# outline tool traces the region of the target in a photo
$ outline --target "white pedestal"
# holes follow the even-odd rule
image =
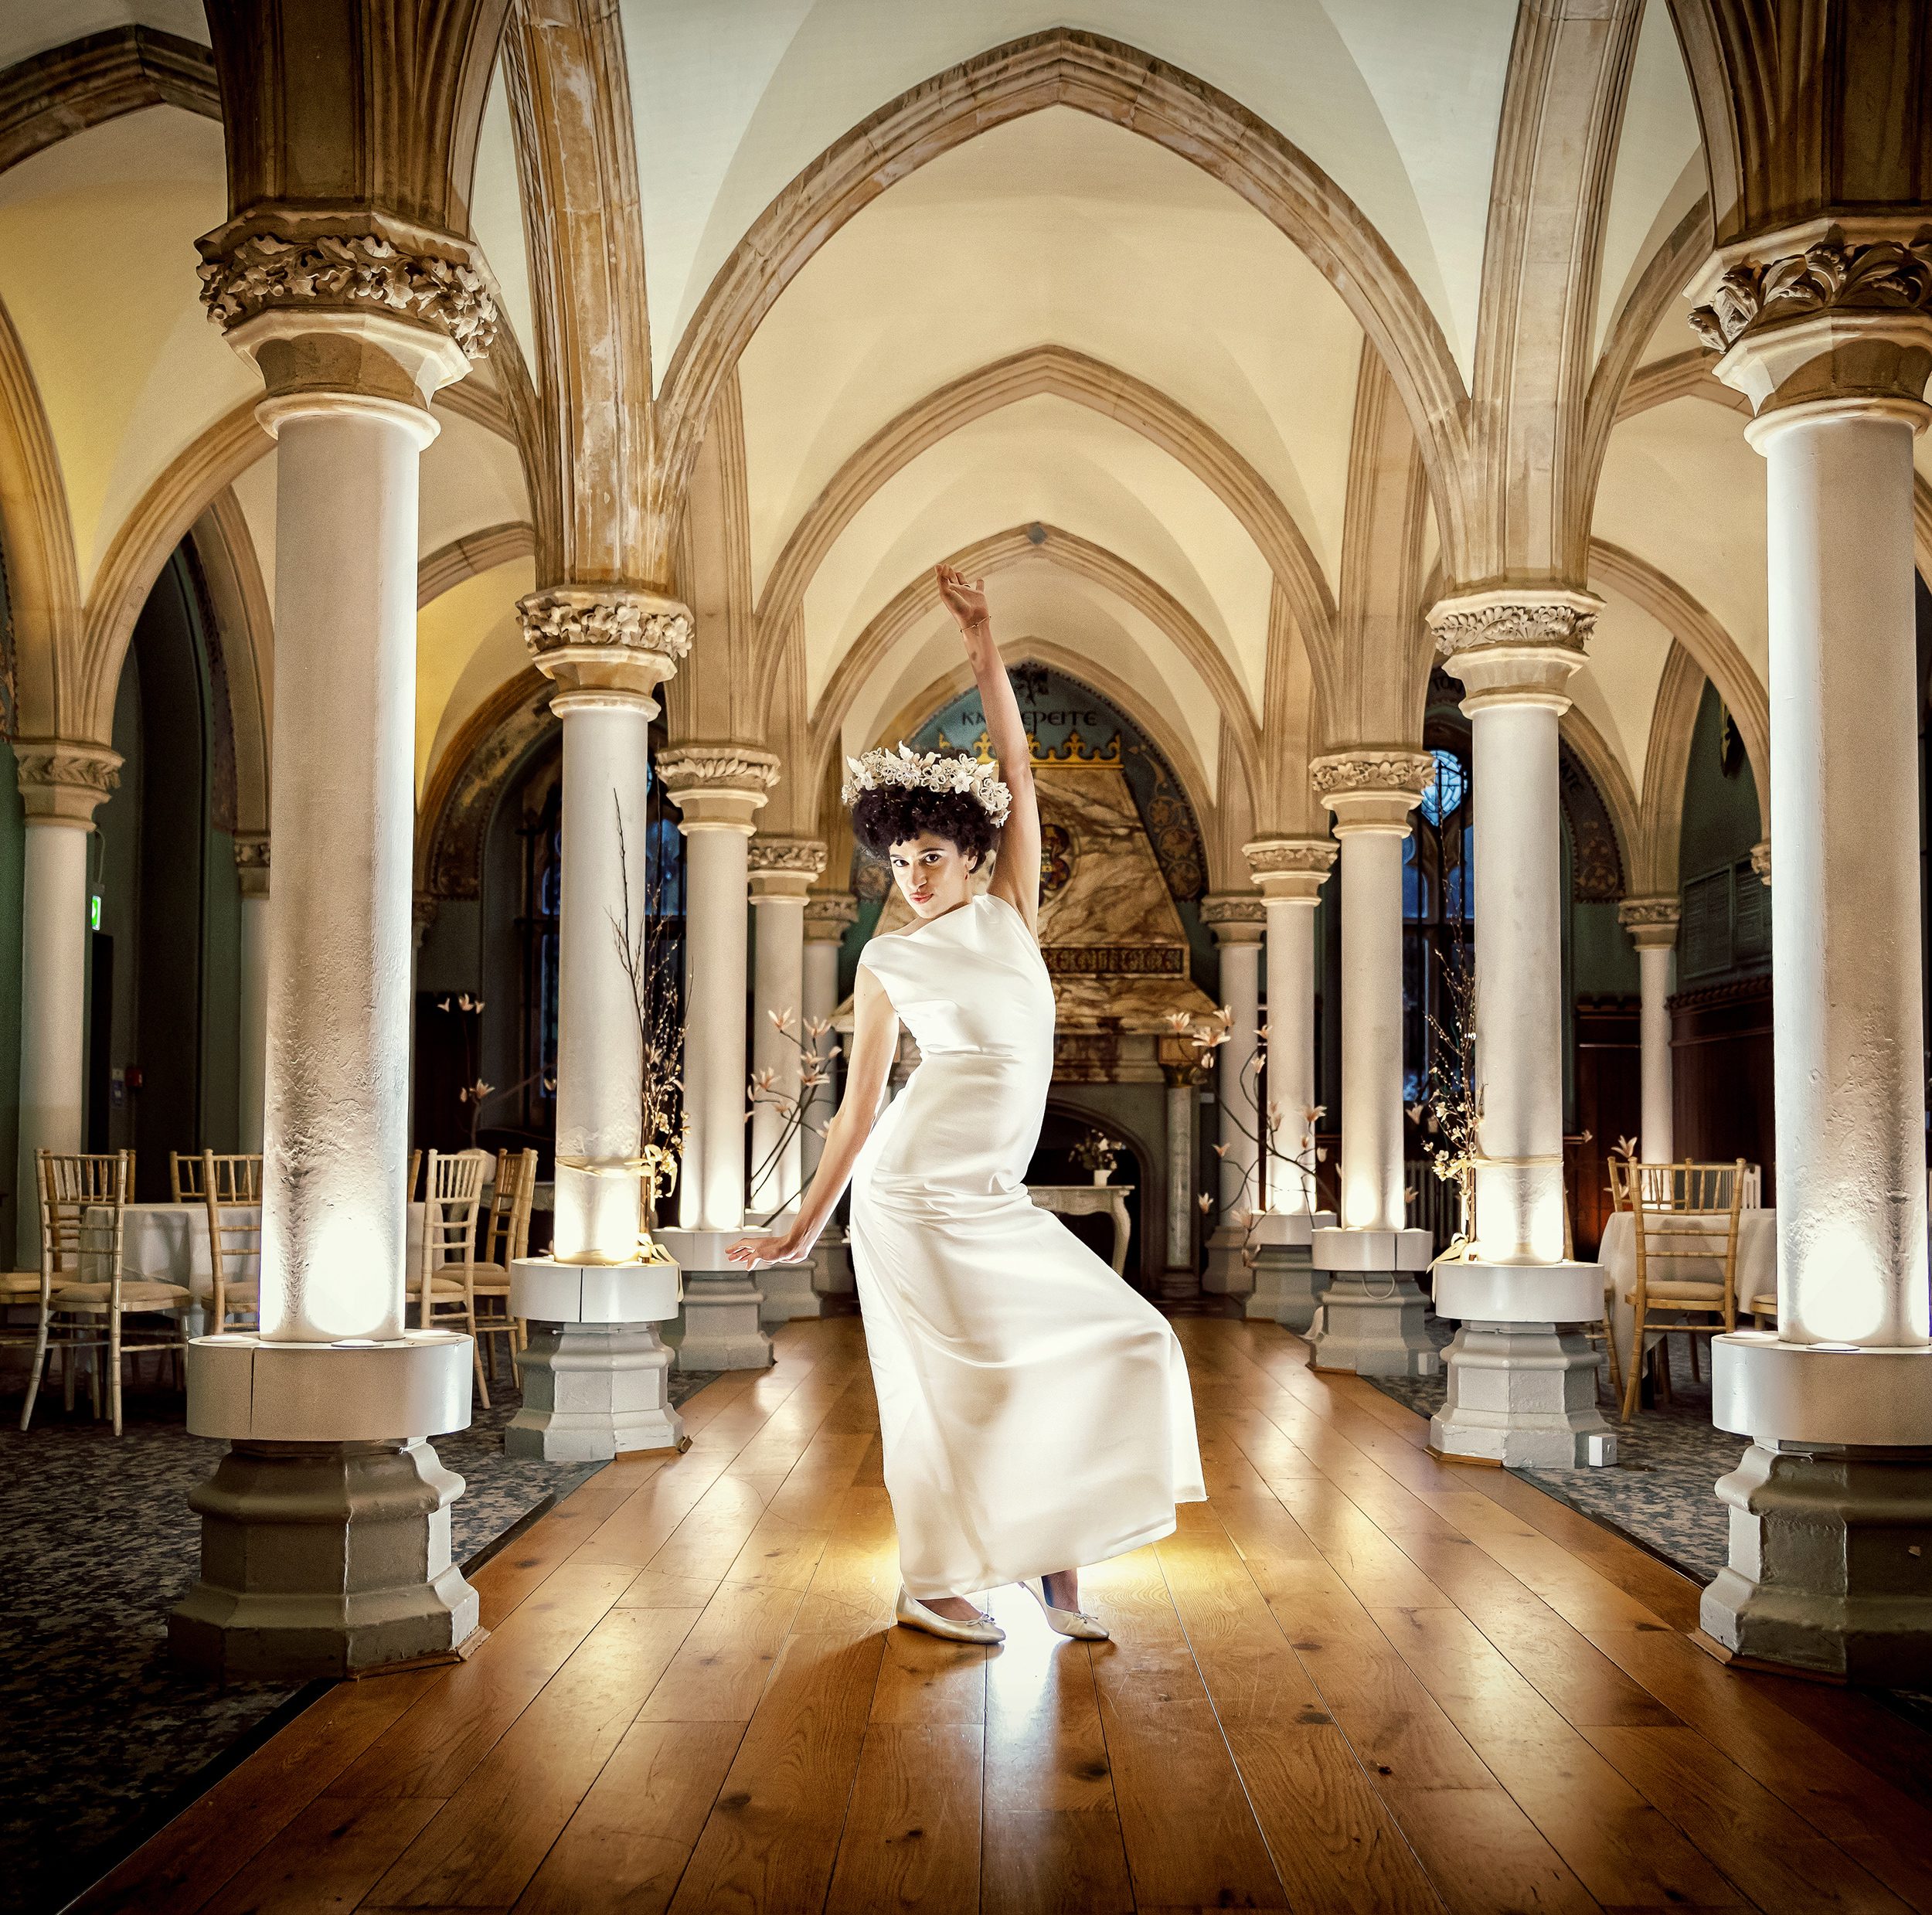
[[[1434,1242],[1428,1231],[1325,1228],[1312,1233],[1311,1246],[1316,1306],[1308,1332],[1311,1365],[1318,1369],[1345,1371],[1363,1376],[1430,1376],[1440,1367],[1439,1355],[1426,1329],[1426,1304],[1414,1275],[1429,1266]]]
[[[1604,1308],[1601,1267],[1579,1263],[1512,1265],[1449,1262],[1436,1267],[1435,1301],[1438,1314],[1462,1322],[1447,1354],[1447,1398],[1430,1425],[1430,1446],[1443,1455],[1520,1468],[1552,1469],[1608,1465],[1616,1460],[1616,1437],[1597,1406],[1599,1355],[1575,1326],[1600,1318]]]
[[[811,1264],[813,1287],[820,1296],[849,1296],[855,1294],[855,1282],[848,1237],[843,1228],[830,1225],[822,1234],[814,1250]]]
[[[570,1264],[535,1257],[512,1266],[510,1310],[532,1325],[529,1345],[516,1358],[524,1402],[504,1434],[506,1455],[562,1463],[610,1459],[620,1454],[682,1445],[682,1420],[668,1403],[667,1380],[671,1358],[656,1325],[676,1315],[680,1274],[674,1263],[636,1263],[620,1266]]]
[[[1246,1240],[1243,1231],[1225,1224],[1215,1229],[1207,1240],[1201,1287],[1205,1291],[1237,1298],[1245,1297],[1252,1289],[1254,1274],[1245,1266],[1243,1256]]]
[[[716,1231],[663,1228],[653,1233],[656,1239],[681,1264],[684,1271],[683,1306],[678,1326],[670,1334],[678,1368],[686,1372],[766,1368],[773,1361],[770,1338],[762,1327],[762,1272],[756,1275],[727,1263],[723,1254],[729,1245],[754,1230]]]
[[[1246,1301],[1244,1314],[1250,1319],[1271,1320],[1304,1335],[1311,1328],[1316,1308],[1311,1240],[1314,1230],[1334,1228],[1336,1220],[1333,1213],[1268,1213],[1258,1219],[1252,1232],[1255,1249],[1253,1287]]]

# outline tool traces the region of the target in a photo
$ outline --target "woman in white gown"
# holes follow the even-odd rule
[[[906,931],[872,938],[860,959],[846,1090],[796,1220],[779,1236],[745,1239],[729,1253],[744,1264],[803,1260],[851,1179],[851,1247],[880,1415],[885,1475],[898,1532],[902,1577],[898,1621],[957,1641],[997,1641],[1002,1633],[967,1594],[1021,1581],[1062,1634],[1092,1638],[1106,1631],[1078,1608],[1077,1566],[1120,1554],[1172,1531],[1176,1503],[1205,1497],[1184,1355],[1167,1321],[1027,1194],[1022,1179],[1039,1134],[1053,1063],[1055,1000],[1036,934],[1040,834],[1027,736],[991,632],[983,590],[942,566],[939,583],[964,636],[999,770],[957,757],[876,751],[854,763],[845,792],[859,838],[886,857],[917,921]],[[881,1111],[902,1019],[914,1034],[922,1060],[900,1097]],[[974,894],[973,872],[996,842],[999,851],[989,889]]]

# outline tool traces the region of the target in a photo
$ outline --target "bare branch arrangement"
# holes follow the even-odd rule
[[[1483,1089],[1477,1066],[1477,980],[1471,939],[1465,921],[1451,920],[1448,956],[1436,953],[1446,1001],[1446,1016],[1440,1019],[1432,1012],[1427,1019],[1433,1041],[1427,1082],[1422,1097],[1410,1107],[1409,1114],[1422,1134],[1422,1153],[1439,1179],[1455,1185],[1458,1203],[1458,1229],[1455,1238],[1439,1260],[1466,1261],[1473,1255],[1475,1240],[1475,1169],[1481,1156]]]
[[[825,1125],[814,1120],[819,1092],[831,1085],[832,1062],[841,1054],[841,1046],[821,1046],[834,1028],[828,1019],[800,1019],[790,1008],[767,1013],[774,1028],[798,1053],[798,1087],[795,1094],[780,1087],[778,1072],[769,1068],[754,1072],[748,1084],[747,1124],[760,1107],[779,1113],[780,1130],[762,1159],[753,1167],[748,1188],[753,1193],[759,1192],[793,1141],[808,1128],[815,1135],[823,1136]],[[782,1206],[776,1206],[762,1219],[768,1223]]]
[[[641,914],[634,910],[624,818],[621,801],[614,791],[621,872],[620,911],[611,917],[613,933],[631,990],[640,1056],[641,1111],[639,1159],[641,1168],[644,1227],[647,1235],[659,1224],[659,1206],[675,1187],[683,1155],[685,1133],[682,1073],[685,1032],[684,996],[670,960],[668,921],[661,910],[662,886],[651,889]]]
[[[1312,1209],[1317,1168],[1327,1155],[1316,1143],[1316,1128],[1326,1107],[1311,1106],[1299,1113],[1298,1148],[1289,1148],[1285,1140],[1298,1134],[1289,1128],[1290,1115],[1277,1100],[1264,1099],[1261,1089],[1270,1031],[1266,1024],[1256,1029],[1256,1046],[1236,1077],[1240,1102],[1223,1104],[1238,1132],[1256,1146],[1254,1161],[1246,1170],[1236,1200],[1243,1238],[1241,1255],[1243,1268],[1253,1268],[1257,1253],[1254,1231],[1262,1214],[1263,1175],[1269,1188],[1281,1189],[1290,1178],[1300,1179]],[[1203,1019],[1182,1011],[1168,1016],[1168,1031],[1180,1040],[1196,1070],[1207,1072],[1216,1050],[1235,1034],[1232,1009],[1224,1006]],[[1213,1193],[1203,1192],[1196,1199],[1204,1217],[1212,1213],[1216,1200]],[[1225,1159],[1230,1145],[1220,1141],[1213,1145],[1217,1158]]]
[[[458,1101],[468,1108],[470,1147],[476,1147],[485,1104],[515,1095],[533,1083],[541,1082],[546,1094],[555,1095],[556,1078],[539,1069],[509,1086],[499,1087],[486,1082],[481,1075],[478,1059],[481,1019],[485,1001],[466,992],[447,995],[437,1002],[439,1012],[457,1018],[464,1052],[465,1082],[458,1092]]]

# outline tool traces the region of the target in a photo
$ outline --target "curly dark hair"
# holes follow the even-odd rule
[[[951,841],[976,869],[998,844],[1000,832],[985,808],[969,794],[894,786],[862,792],[852,804],[852,819],[854,835],[876,858],[889,860],[891,846],[927,833]]]

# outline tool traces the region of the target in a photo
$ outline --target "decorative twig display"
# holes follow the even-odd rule
[[[780,1119],[778,1131],[761,1159],[753,1166],[748,1189],[758,1193],[791,1144],[807,1130],[822,1137],[825,1127],[813,1119],[819,1092],[832,1082],[831,1066],[842,1050],[837,1043],[821,1050],[820,1043],[833,1029],[829,1019],[812,1019],[800,1021],[794,1011],[788,1008],[769,1012],[770,1021],[782,1038],[798,1052],[798,1085],[795,1093],[781,1087],[778,1072],[769,1067],[754,1071],[748,1086],[747,1124],[760,1107],[776,1111]],[[762,1220],[768,1222],[784,1206],[774,1206]]]
[[[641,922],[634,909],[623,808],[614,791],[621,869],[620,911],[612,916],[613,933],[631,990],[641,1061],[640,1162],[645,1236],[659,1223],[659,1206],[676,1186],[685,1139],[682,1071],[685,1032],[684,998],[668,959],[668,920],[661,911],[662,886],[651,892]]]

